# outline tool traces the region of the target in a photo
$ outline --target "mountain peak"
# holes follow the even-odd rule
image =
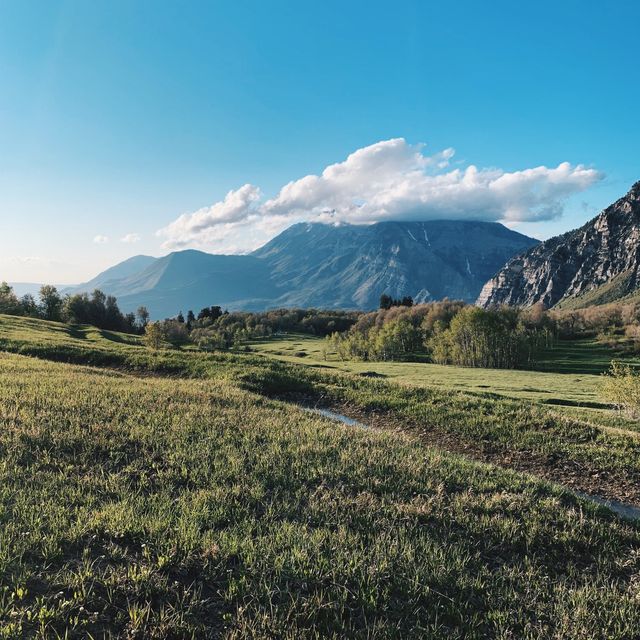
[[[360,225],[304,222],[291,226],[261,248],[249,255],[215,255],[196,250],[177,251],[142,265],[138,273],[130,274],[130,266],[123,263],[112,268],[111,273],[122,270],[126,276],[116,280],[101,273],[103,291],[117,296],[121,308],[127,312],[145,304],[154,318],[173,315],[179,311],[217,305],[233,310],[246,309],[254,310],[279,307],[299,307],[376,309],[382,292],[397,297],[409,295],[419,302],[444,298],[475,300],[484,282],[513,255],[538,242],[496,223],[439,220],[426,222],[385,222],[369,225]]]
[[[638,199],[640,199],[640,180],[633,184],[627,196],[637,200]]]

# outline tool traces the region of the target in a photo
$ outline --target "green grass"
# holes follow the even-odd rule
[[[586,339],[561,341],[540,356],[536,370],[506,370],[458,367],[419,362],[371,362],[341,361],[331,352],[325,360],[323,348],[324,340],[306,335],[291,335],[250,343],[253,353],[286,363],[304,365],[317,370],[342,372],[377,378],[402,385],[436,390],[461,392],[484,398],[522,400],[541,405],[559,415],[613,431],[640,432],[638,421],[626,417],[609,406],[600,395],[601,375],[609,369],[612,358],[621,357],[594,339]],[[640,366],[640,359],[625,357],[625,362]]]
[[[545,484],[429,449],[413,438],[385,432],[354,430],[310,416],[296,408],[256,396],[223,379],[191,380],[147,378],[0,354],[0,556],[2,636],[79,637],[262,637],[631,638],[640,627],[640,610],[637,606],[640,530]]]
[[[633,283],[634,275],[631,269],[616,276],[607,282],[580,295],[565,298],[555,305],[555,309],[572,310],[626,300],[631,301],[637,297],[637,292],[633,292]]]
[[[469,368],[419,362],[372,362],[340,361],[333,353],[325,360],[323,352],[324,339],[305,336],[288,336],[281,338],[253,342],[250,347],[256,353],[270,356],[286,362],[302,364],[360,374],[371,372],[392,381],[413,385],[494,394],[511,398],[533,400],[552,404],[556,401],[569,404],[595,406],[604,405],[598,394],[599,374],[609,369],[612,353],[592,340],[563,341],[545,353],[538,365],[538,370],[508,370]]]
[[[635,638],[640,628],[640,525],[627,523],[545,481],[432,448],[429,444],[473,446],[508,457],[554,461],[576,470],[577,487],[585,478],[606,477],[610,486],[640,486],[640,441],[631,434],[618,434],[549,413],[534,404],[418,385],[408,385],[283,362],[253,354],[203,354],[191,351],[148,352],[132,337],[108,335],[93,329],[0,316],[0,348],[14,353],[0,353],[0,637],[259,638]],[[344,406],[376,420],[382,429],[358,430],[321,419],[273,397],[300,398]],[[291,342],[297,351],[313,346]],[[84,360],[102,368],[79,366]]]

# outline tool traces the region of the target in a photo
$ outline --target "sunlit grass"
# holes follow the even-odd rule
[[[640,626],[638,583],[640,531],[541,482],[428,449],[416,439],[391,432],[356,430],[313,417],[293,407],[247,392],[230,378],[187,379],[139,378],[122,373],[41,361],[14,355],[0,355],[0,616],[4,637],[114,635],[146,638],[191,637],[406,637],[631,638]]]

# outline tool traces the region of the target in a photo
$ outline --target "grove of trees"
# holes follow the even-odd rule
[[[40,318],[47,320],[65,322],[73,324],[90,324],[102,329],[135,333],[142,333],[150,315],[144,307],[139,308],[137,314],[130,313],[125,315],[119,309],[116,298],[105,294],[97,289],[90,295],[85,293],[62,296],[54,286],[44,284],[40,289],[37,301],[30,293],[18,298],[11,287],[4,281],[0,286],[0,313]]]
[[[506,307],[485,310],[457,301],[444,300],[410,307],[394,306],[364,315],[346,332],[332,334],[328,339],[327,351],[333,351],[343,360],[354,359],[376,361],[425,359],[440,363],[474,367],[516,368],[533,362],[540,349],[551,344],[555,334],[555,325],[547,312],[540,306],[522,310]]]

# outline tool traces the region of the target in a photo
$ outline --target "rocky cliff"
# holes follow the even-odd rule
[[[484,307],[500,304],[525,306],[541,302],[549,308],[564,299],[579,296],[602,286],[616,278],[624,276],[625,292],[635,289],[640,283],[638,272],[640,260],[640,182],[637,182],[627,194],[580,228],[548,240],[511,259],[498,273],[485,284],[476,303]]]

